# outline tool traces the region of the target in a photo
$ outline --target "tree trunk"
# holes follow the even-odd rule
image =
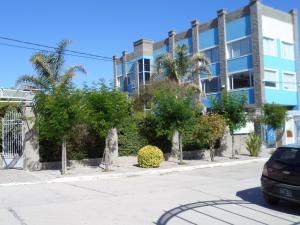
[[[275,133],[275,147],[277,150],[278,146],[278,131],[276,128]]]
[[[179,132],[176,130],[175,130],[172,137],[172,144],[171,157],[178,159],[179,159],[180,153],[180,147]]]
[[[179,143],[180,157],[180,164],[183,164],[183,156],[182,141],[182,137],[180,133],[179,134]]]
[[[108,146],[108,137],[106,137],[105,142],[104,157],[103,162],[104,160],[104,167],[105,165],[104,171],[106,172],[110,171],[110,152]]]
[[[108,133],[107,138],[106,147],[108,148],[109,152],[109,164],[112,165],[118,165],[118,155],[119,157],[118,150],[118,138],[117,129],[115,128],[111,128]]]
[[[233,160],[235,156],[234,145],[234,135],[235,134],[231,133],[232,141],[232,158]]]
[[[214,144],[211,140],[209,144],[210,148],[210,158],[213,163],[214,160],[215,153],[214,148]]]
[[[62,148],[62,160],[61,164],[62,164],[61,174],[66,174],[67,166],[67,158],[66,143],[66,138],[63,139]]]

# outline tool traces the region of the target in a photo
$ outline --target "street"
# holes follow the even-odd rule
[[[172,173],[165,175],[154,175],[106,180],[94,181],[85,181],[66,183],[25,185],[6,187],[0,187],[0,225],[7,225],[88,225],[101,224],[108,225],[132,225],[155,224],[159,225],[208,224],[272,224],[276,225],[285,224],[300,224],[300,208],[296,205],[283,202],[274,207],[269,207],[264,203],[260,190],[260,177],[263,165],[262,161],[241,165],[200,169],[188,172]]]

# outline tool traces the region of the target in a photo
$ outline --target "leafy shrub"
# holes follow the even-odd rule
[[[138,163],[140,167],[145,168],[155,168],[159,167],[163,159],[163,153],[159,148],[155,146],[147,145],[139,150],[138,155]]]
[[[140,134],[137,124],[138,123],[136,119],[130,118],[123,121],[123,125],[121,125],[118,131],[118,138],[119,154],[120,156],[137,155],[139,149],[146,145],[147,144],[147,140]]]
[[[150,114],[147,115],[147,116],[139,120],[137,125],[138,125],[140,135],[145,139],[147,144],[156,146],[162,150],[164,152],[162,153],[167,153],[171,152],[171,142],[167,136],[165,135],[157,136],[156,131],[158,124],[155,118]]]
[[[261,137],[253,133],[249,134],[249,135],[246,140],[246,147],[249,152],[251,156],[257,157],[258,156],[260,151],[260,147],[262,143]]]

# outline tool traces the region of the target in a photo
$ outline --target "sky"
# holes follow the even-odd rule
[[[165,0],[154,0],[150,1],[132,0],[40,0],[0,0],[0,36],[47,45],[54,46],[62,39],[73,40],[69,49],[110,57],[121,54],[125,50],[129,52],[133,51],[133,42],[142,38],[158,41],[167,37],[168,31],[175,29],[177,33],[188,29],[192,20],[196,19],[204,23],[216,17],[216,11],[225,7],[229,13],[248,4],[250,0],[175,0],[171,1]],[[29,60],[36,51],[5,46],[2,44],[19,44],[0,39],[0,88],[11,88],[15,86],[16,79],[23,74],[36,74]],[[87,59],[71,56],[66,56],[66,67],[77,64],[85,65],[88,75],[78,74],[74,81],[79,87],[85,83],[89,85],[102,79],[112,82],[112,62]],[[300,14],[300,0],[262,0],[263,4],[285,11],[296,8]]]

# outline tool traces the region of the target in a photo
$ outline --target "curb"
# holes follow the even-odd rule
[[[230,166],[246,164],[254,162],[265,162],[270,158],[259,158],[257,159],[244,160],[236,161],[225,162],[206,164],[202,165],[186,166],[172,168],[162,169],[151,169],[142,171],[134,172],[115,173],[109,174],[110,173],[104,174],[90,175],[72,176],[68,177],[56,178],[48,180],[31,182],[17,182],[0,184],[0,187],[20,186],[25,185],[43,184],[60,183],[64,183],[80,181],[89,181],[104,180],[122,178],[139,176],[152,175],[161,175],[176,172],[181,172],[190,171],[198,169],[208,168],[221,167],[226,167]]]

